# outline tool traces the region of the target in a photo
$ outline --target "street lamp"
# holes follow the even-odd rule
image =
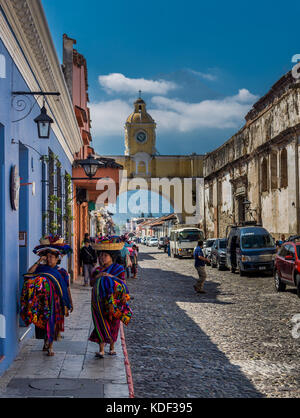
[[[86,175],[89,179],[93,179],[98,169],[101,165],[101,163],[97,160],[90,154],[87,159],[83,160],[80,160],[76,161],[84,170]]]
[[[244,208],[245,206],[245,211],[248,211],[251,205],[251,202],[249,200],[245,199],[243,202]]]
[[[53,123],[53,119],[49,116],[48,117],[47,112],[45,107],[44,105],[42,106],[40,115],[35,118],[33,122],[37,123],[38,131],[38,137],[41,139],[49,139],[50,133],[50,124]]]
[[[34,96],[38,97],[43,96],[43,104],[40,115],[35,118],[33,122],[37,123],[38,131],[38,137],[41,139],[49,139],[50,133],[50,125],[54,122],[51,117],[48,116],[45,106],[45,96],[60,96],[60,92],[47,92],[41,91],[37,92],[16,91],[12,92],[13,100],[12,105],[14,109],[18,112],[22,112],[23,116],[21,118],[11,121],[14,122],[18,122],[26,118],[30,114],[38,100],[33,100],[33,103],[31,99]],[[18,99],[15,104],[15,98],[19,98]],[[21,98],[18,97],[21,96]]]

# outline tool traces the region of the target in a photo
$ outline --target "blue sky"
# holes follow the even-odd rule
[[[269,89],[281,76],[292,68],[291,57],[300,52],[297,29],[300,6],[299,1],[290,0],[287,5],[277,1],[216,1],[204,2],[193,0],[183,2],[178,0],[154,0],[150,2],[115,0],[105,2],[97,0],[80,1],[76,0],[42,0],[49,26],[60,60],[62,59],[62,37],[63,33],[77,40],[76,49],[86,57],[88,66],[89,94],[92,119],[93,146],[99,154],[124,154],[124,123],[132,108],[132,104],[141,88],[149,112],[157,122],[157,149],[162,154],[189,154],[193,152],[204,154],[221,145],[243,125],[245,115],[253,103]]]

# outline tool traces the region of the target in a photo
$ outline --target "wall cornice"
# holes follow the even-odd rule
[[[27,84],[30,91],[57,91],[61,94],[59,99],[48,96],[46,106],[49,114],[56,122],[51,128],[58,139],[71,162],[73,162],[73,155],[80,150],[83,144],[72,103],[52,39],[43,9],[40,0],[31,1],[27,0],[0,0],[0,4],[10,25],[8,25],[3,15],[0,12],[0,27],[4,44],[14,61],[24,79]],[[41,106],[41,99],[38,104]]]

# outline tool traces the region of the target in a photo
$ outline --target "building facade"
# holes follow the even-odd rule
[[[17,354],[21,343],[27,334],[31,336],[32,328],[25,328],[19,318],[19,308],[20,294],[23,283],[23,275],[36,260],[32,250],[38,244],[41,237],[54,230],[63,235],[67,234],[68,193],[72,193],[70,182],[72,173],[73,155],[80,151],[83,144],[70,97],[51,37],[42,6],[40,1],[19,0],[1,1],[0,6],[0,155],[1,172],[0,179],[0,247],[1,259],[0,282],[0,374],[7,369]],[[40,114],[43,103],[43,95],[27,96],[20,92],[60,92],[60,97],[44,96],[47,113],[53,120],[49,139],[40,139],[34,119]],[[64,260],[64,267],[68,261]]]
[[[97,203],[99,197],[104,191],[97,187],[98,181],[89,179],[86,175],[83,169],[76,161],[83,160],[92,155],[98,159],[101,164],[94,178],[108,178],[114,183],[117,196],[119,188],[119,171],[122,167],[110,159],[101,158],[101,156],[96,156],[92,144],[90,112],[88,105],[89,101],[88,90],[88,72],[86,59],[74,47],[77,41],[63,34],[63,71],[71,99],[82,141],[82,145],[80,149],[74,156],[74,161],[72,173],[72,181],[74,197],[72,201],[73,211],[73,219],[72,226],[73,234],[72,238],[73,256],[72,264],[69,260],[69,271],[73,280],[77,280],[80,270],[79,256],[85,233],[95,236],[98,233],[112,233],[113,229],[111,217],[108,215],[104,205],[101,211]]]
[[[299,181],[300,105],[300,86],[290,72],[285,75],[271,88],[269,92],[256,103],[245,117],[246,123],[242,129],[219,148],[205,156],[203,164],[205,187],[205,228],[207,237],[225,237],[227,225],[240,223],[247,221],[255,221],[261,224],[277,239],[283,233],[287,237],[292,234],[300,234]]]

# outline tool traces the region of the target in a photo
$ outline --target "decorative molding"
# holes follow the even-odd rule
[[[2,40],[5,46],[19,70],[27,85],[30,91],[59,91],[61,94],[59,101],[51,96],[47,101],[47,111],[56,122],[52,129],[59,141],[70,161],[73,162],[73,155],[80,150],[83,144],[70,96],[56,52],[40,0],[31,1],[27,0],[0,0],[0,5],[4,11],[5,17],[0,12],[0,31],[2,35]],[[37,101],[42,108],[42,100]],[[5,16],[9,24],[6,22]]]

